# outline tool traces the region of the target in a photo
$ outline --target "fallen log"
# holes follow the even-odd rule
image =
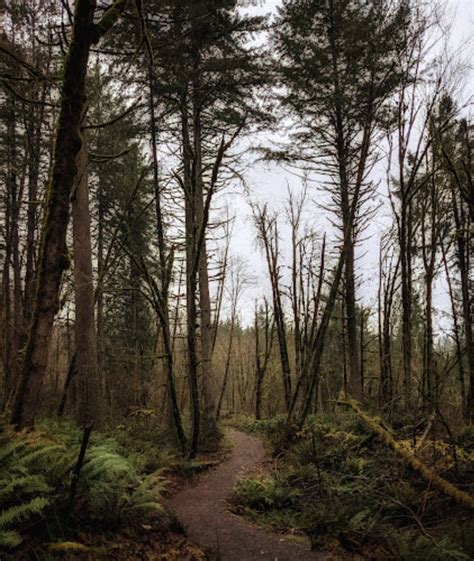
[[[387,430],[378,423],[376,419],[372,418],[363,411],[356,402],[349,400],[338,400],[337,404],[349,406],[368,427],[379,436],[384,443],[388,446],[410,466],[415,471],[428,482],[439,491],[455,500],[459,504],[474,509],[474,497],[467,493],[459,489],[451,483],[435,473],[431,468],[422,462],[409,451],[401,446]]]

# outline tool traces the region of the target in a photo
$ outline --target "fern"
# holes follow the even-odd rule
[[[0,440],[0,465],[8,461],[12,454],[18,454],[29,445],[26,443],[28,442],[17,439],[18,440],[10,440],[5,434]]]
[[[11,526],[15,523],[21,522],[35,515],[40,514],[45,508],[49,504],[49,500],[43,497],[36,497],[28,502],[13,506],[0,513],[0,529],[2,530]]]
[[[16,547],[23,541],[25,532],[47,516],[46,512],[57,498],[55,494],[58,490],[53,483],[53,475],[58,465],[58,458],[65,453],[61,446],[42,437],[41,433],[17,434],[8,427],[0,427],[0,547],[11,549]],[[60,468],[64,476],[64,465]]]
[[[80,447],[80,430],[71,423],[47,422],[46,428],[27,435],[16,433],[8,427],[0,426],[0,549],[14,549],[27,538],[27,533],[34,529],[41,529],[49,539],[54,539],[58,520],[64,520],[64,508],[67,503],[72,472]],[[152,512],[165,513],[159,499],[165,483],[159,472],[144,478],[139,469],[143,465],[138,453],[130,454],[113,439],[96,432],[86,455],[79,482],[78,504],[92,520],[117,525],[140,519]],[[62,539],[67,528],[61,528],[61,536],[55,536]]]
[[[162,504],[158,501],[166,485],[165,479],[156,474],[146,477],[141,484],[134,490],[130,497],[130,511],[140,511],[145,513],[148,511],[155,511],[159,513],[164,513],[165,510]]]
[[[107,444],[99,446],[91,447],[87,456],[88,458],[83,468],[83,477],[90,482],[96,479],[109,480],[127,478],[134,479],[136,475],[133,467],[127,459],[116,451],[111,444]]]
[[[81,474],[81,492],[88,497],[91,509],[96,517],[113,524],[119,524],[140,512],[144,515],[151,511],[160,512],[164,511],[159,499],[164,486],[163,479],[156,474],[143,478],[139,475],[134,465],[133,459],[123,456],[117,443],[111,440],[101,445],[91,446]]]
[[[11,530],[5,530],[7,531],[0,530],[0,546],[10,549],[14,548],[21,544],[23,540],[23,538],[19,532]]]
[[[24,494],[47,493],[51,491],[51,487],[48,485],[43,477],[39,475],[26,475],[22,477],[16,477],[9,481],[1,480],[3,484],[2,488],[0,490],[0,505],[5,501],[11,498],[18,493],[18,491]]]
[[[51,464],[51,460],[54,466],[56,457],[56,456],[60,456],[64,451],[63,447],[56,445],[34,445],[27,453],[22,456],[22,460],[25,464],[30,465],[39,465],[40,462],[45,461]]]

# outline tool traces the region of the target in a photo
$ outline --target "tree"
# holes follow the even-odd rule
[[[254,208],[254,219],[257,229],[259,239],[264,248],[266,261],[272,289],[274,321],[277,335],[282,373],[283,392],[286,409],[289,411],[291,403],[292,388],[291,381],[291,372],[287,342],[286,323],[282,299],[282,291],[280,285],[280,273],[278,241],[278,224],[276,216],[270,216],[267,205],[265,205],[261,208]]]
[[[94,0],[78,0],[75,7],[72,33],[64,68],[63,83],[53,159],[52,180],[47,192],[46,209],[42,230],[42,240],[35,302],[22,370],[13,406],[11,420],[17,428],[29,427],[33,425],[40,397],[48,353],[48,347],[54,318],[58,309],[60,285],[63,271],[70,265],[66,245],[66,232],[69,219],[71,193],[77,170],[76,159],[81,147],[80,125],[86,98],[86,76],[90,50],[113,25],[127,5],[126,0],[118,0],[107,9],[98,22],[94,23],[96,5]]]
[[[87,140],[83,133],[82,144],[77,159],[77,172],[73,187],[72,208],[75,292],[75,350],[74,366],[77,371],[80,390],[80,404],[79,411],[83,426],[89,426],[98,419],[101,389],[99,366],[98,362],[97,339],[95,317],[95,300],[93,278],[91,224],[89,205],[89,169]]]
[[[1,45],[2,88],[1,92],[2,108],[0,115],[2,142],[1,156],[3,189],[1,205],[3,221],[0,229],[3,240],[0,251],[2,259],[1,292],[2,306],[0,320],[2,338],[0,346],[5,380],[2,407],[7,405],[17,382],[21,360],[19,352],[23,346],[27,335],[27,327],[31,313],[34,288],[33,277],[37,254],[36,231],[38,216],[38,199],[41,195],[38,185],[44,174],[42,167],[48,154],[50,137],[46,126],[51,120],[51,115],[46,110],[46,102],[54,86],[49,78],[52,62],[52,46],[38,39],[36,31],[41,24],[44,30],[43,39],[48,40],[57,12],[52,1],[40,5],[36,0],[24,0],[19,4],[5,3],[2,10],[3,19]]]
[[[255,338],[255,419],[259,421],[262,417],[262,398],[264,378],[268,368],[272,350],[274,338],[274,331],[275,323],[270,318],[269,307],[268,303],[265,299],[263,305],[259,310],[256,306],[254,324]],[[263,345],[261,342],[261,335],[263,327]]]
[[[261,18],[241,17],[234,2],[203,2],[178,3],[160,7],[160,19],[148,17],[146,34],[153,56],[153,69],[152,74],[155,109],[169,113],[175,120],[166,132],[179,146],[179,163],[174,176],[183,194],[187,290],[187,310],[188,374],[193,412],[193,433],[190,444],[191,453],[195,454],[200,440],[216,437],[215,414],[215,403],[217,388],[216,374],[213,367],[213,355],[215,326],[212,316],[212,290],[210,278],[209,235],[213,198],[230,174],[225,164],[231,159],[230,154],[236,139],[262,118],[262,112],[255,102],[255,91],[262,83],[263,73],[254,49],[245,46],[245,38],[261,24]]]
[[[356,320],[356,300],[355,247],[357,236],[368,216],[361,211],[372,191],[367,176],[373,162],[373,140],[377,131],[386,126],[392,117],[387,108],[387,101],[399,82],[398,57],[404,46],[404,33],[409,21],[410,13],[406,2],[371,1],[362,4],[351,0],[287,0],[279,11],[279,19],[273,38],[276,51],[282,59],[278,69],[283,88],[280,98],[283,107],[290,109],[297,119],[293,136],[293,148],[276,155],[287,160],[301,163],[328,176],[328,188],[335,213],[345,242],[344,287],[350,371],[349,390],[352,396],[361,397],[363,392]],[[351,215],[351,206],[356,208],[355,216]]]
[[[458,110],[450,96],[446,95],[440,101],[436,112],[431,121],[431,133],[433,137],[433,157],[436,161],[438,182],[444,182],[443,192],[448,197],[447,226],[453,227],[454,236],[447,236],[444,231],[439,237],[452,305],[455,338],[457,349],[461,391],[465,418],[473,418],[474,357],[472,315],[472,282],[470,278],[472,247],[472,237],[469,225],[472,220],[472,142],[471,138],[472,126],[467,120],[456,118]],[[448,259],[449,245],[453,248],[453,259],[459,275],[462,327],[464,345],[461,344],[455,299]],[[464,391],[464,371],[462,345],[465,352],[469,382],[469,392]]]

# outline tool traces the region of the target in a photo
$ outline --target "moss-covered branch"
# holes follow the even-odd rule
[[[432,469],[418,459],[408,450],[402,447],[385,428],[382,427],[376,420],[365,413],[355,401],[338,401],[339,404],[346,405],[350,407],[369,428],[379,436],[384,443],[388,446],[414,470],[441,492],[450,497],[459,504],[474,509],[474,498],[469,494],[459,489],[449,482],[435,473]]]
[[[130,0],[115,0],[111,6],[107,8],[99,21],[94,27],[94,31],[92,35],[92,43],[97,44],[100,40],[115,24],[130,2]]]

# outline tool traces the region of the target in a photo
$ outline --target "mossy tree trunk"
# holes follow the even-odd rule
[[[438,475],[428,466],[422,462],[409,450],[399,444],[387,429],[381,426],[379,422],[365,413],[355,401],[339,401],[340,404],[349,406],[357,415],[373,432],[379,436],[383,443],[389,447],[428,483],[430,487],[432,486],[445,495],[450,497],[458,504],[474,510],[474,498],[468,493],[457,488],[451,483]]]

